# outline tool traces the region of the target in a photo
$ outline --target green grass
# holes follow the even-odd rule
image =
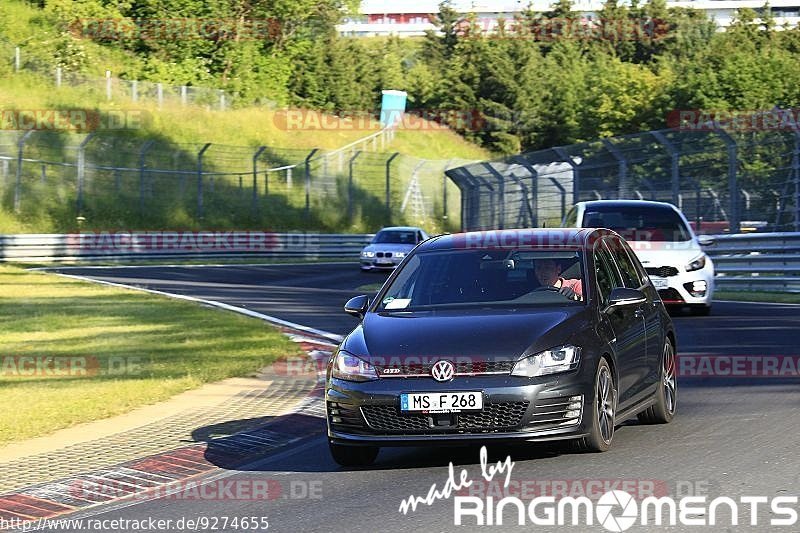
[[[281,356],[298,354],[297,346],[271,327],[258,320],[185,302],[68,279],[51,274],[25,271],[16,267],[2,266],[0,270],[0,319],[4,327],[0,331],[0,388],[3,400],[0,404],[0,444],[43,435],[80,423],[122,414],[142,405],[155,403],[206,383],[253,373]],[[86,358],[88,368],[98,371],[70,376],[20,376],[14,372],[19,360],[17,356]],[[131,373],[116,374],[108,371],[109,366],[120,361],[132,362]]]
[[[792,293],[768,292],[730,291],[715,291],[714,295],[714,299],[719,300],[745,301],[758,302],[791,303],[795,303],[800,304],[800,294]]]
[[[284,171],[271,174],[269,195],[264,195],[263,174],[259,181],[258,212],[252,212],[250,175],[244,175],[241,190],[238,176],[219,176],[205,186],[205,218],[196,217],[196,152],[206,141],[213,144],[204,157],[204,169],[219,172],[251,172],[251,158],[257,146],[270,146],[260,161],[261,169],[301,163],[314,147],[329,152],[378,130],[339,129],[308,131],[282,129],[273,109],[252,108],[223,111],[169,104],[158,110],[153,103],[107,102],[86,88],[66,87],[54,89],[37,75],[22,73],[0,78],[0,109],[93,109],[101,113],[134,111],[146,117],[140,130],[125,132],[102,132],[87,145],[86,159],[89,164],[133,169],[116,175],[109,170],[88,170],[83,213],[86,230],[222,229],[301,230],[329,232],[374,232],[386,223],[384,205],[385,163],[391,151],[404,154],[392,164],[392,224],[421,225],[430,233],[458,229],[460,193],[455,185],[448,182],[448,220],[443,219],[443,171],[448,161],[452,168],[470,160],[485,160],[491,155],[448,130],[399,131],[384,153],[364,152],[354,166],[354,206],[351,218],[347,216],[347,155],[340,169],[337,158],[329,161],[327,177],[320,162],[312,168],[311,214],[306,216],[303,166],[295,169],[291,187]],[[0,233],[62,233],[78,231],[76,201],[76,167],[47,166],[44,180],[40,164],[23,164],[21,212],[13,214],[16,135],[0,131],[0,155],[10,156],[9,175],[0,180]],[[82,134],[39,132],[26,144],[26,158],[75,163]],[[190,174],[147,174],[149,186],[144,210],[140,210],[139,150],[146,139],[157,142],[147,154],[149,168],[185,170]],[[427,205],[425,217],[415,218],[411,208],[401,214],[400,208],[415,170]]]
[[[377,282],[375,283],[371,283],[362,285],[357,287],[356,291],[369,292],[377,292],[383,286],[383,282]]]
[[[347,163],[328,172],[325,180],[317,167],[312,175],[310,216],[305,211],[305,190],[302,167],[295,170],[291,188],[284,172],[272,175],[269,195],[260,194],[257,213],[251,211],[248,176],[244,177],[244,190],[238,190],[238,176],[215,177],[214,191],[206,190],[204,218],[197,215],[194,180],[173,173],[156,175],[146,197],[144,210],[139,208],[138,153],[145,139],[157,142],[146,155],[148,168],[195,171],[199,146],[212,143],[204,158],[204,169],[219,172],[250,172],[252,155],[258,146],[271,147],[261,159],[261,169],[301,163],[314,147],[330,152],[378,130],[344,127],[337,117],[326,117],[324,129],[310,130],[286,128],[282,110],[252,107],[222,111],[167,102],[160,110],[153,101],[132,102],[115,85],[113,101],[106,101],[104,82],[98,81],[106,69],[132,80],[141,70],[134,55],[83,39],[58,35],[54,23],[38,10],[17,0],[0,3],[0,110],[91,109],[101,113],[134,111],[144,118],[141,127],[125,133],[105,131],[86,147],[86,160],[90,164],[133,169],[115,176],[111,171],[88,171],[83,229],[107,230],[186,229],[252,229],[372,232],[387,222],[383,206],[386,157],[395,151],[405,155],[394,163],[391,198],[393,209],[391,224],[418,224],[433,232],[458,228],[460,194],[456,186],[448,183],[447,219],[444,215],[442,171],[448,160],[452,167],[469,160],[486,160],[492,155],[449,130],[427,123],[414,122],[414,130],[399,131],[381,155],[365,151],[355,166],[353,213],[347,217]],[[15,170],[13,160],[9,167],[10,175],[0,179],[0,233],[76,232],[76,168],[49,166],[43,181],[39,164],[24,164],[21,213],[13,213],[13,186]],[[77,71],[95,81],[55,88],[52,76],[27,71],[12,73],[13,45],[22,45],[24,64],[42,73],[53,72],[54,47],[63,46],[58,39],[67,39],[84,63]],[[81,134],[35,134],[26,146],[26,158],[75,163]],[[416,217],[410,209],[400,214],[400,207],[414,171],[423,160],[434,161],[419,168],[418,179],[429,204],[424,217]],[[16,157],[16,132],[0,131],[0,155]]]

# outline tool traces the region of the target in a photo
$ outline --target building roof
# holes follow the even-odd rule
[[[419,13],[438,13],[441,0],[363,0],[360,7],[361,14]],[[453,0],[451,5],[456,11],[464,13],[471,12],[510,12],[519,11],[525,8],[528,2],[524,2],[516,0],[501,0],[497,1],[485,0]]]

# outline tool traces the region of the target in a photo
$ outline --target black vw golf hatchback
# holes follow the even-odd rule
[[[345,466],[372,464],[381,446],[459,444],[500,439],[530,441],[571,440],[582,450],[607,451],[611,445],[616,425],[636,415],[642,423],[667,423],[674,417],[677,395],[674,326],[645,271],[625,241],[613,231],[600,229],[523,229],[465,233],[435,237],[415,247],[372,300],[360,295],[346,303],[345,310],[363,320],[333,353],[328,365],[325,393],[329,442],[333,459]]]

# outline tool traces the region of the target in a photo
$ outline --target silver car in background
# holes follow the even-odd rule
[[[378,270],[393,270],[417,244],[430,238],[421,228],[413,227],[397,226],[399,227],[387,227],[382,229],[375,235],[370,244],[361,251],[360,258],[360,267],[363,272]]]

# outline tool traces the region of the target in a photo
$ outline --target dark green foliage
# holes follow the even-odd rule
[[[122,39],[99,35],[82,35],[132,55],[128,76],[182,84],[219,86],[236,94],[243,103],[267,100],[349,114],[377,112],[381,89],[408,90],[410,107],[444,119],[466,137],[498,153],[509,153],[664,127],[669,113],[673,109],[754,110],[800,106],[800,29],[777,29],[768,5],[759,10],[740,9],[732,28],[722,34],[701,11],[667,7],[665,0],[627,2],[608,0],[598,14],[599,25],[588,29],[570,0],[556,0],[548,12],[536,13],[530,7],[488,33],[473,16],[460,14],[447,2],[442,3],[435,22],[440,31],[419,39],[357,39],[337,36],[335,25],[359,3],[351,0],[50,0],[43,5],[43,15],[57,20],[65,30],[90,17],[121,18],[133,21],[197,18],[227,21],[234,35],[190,39],[127,37]],[[65,31],[52,41],[51,59],[69,70],[80,70],[86,64],[79,39]],[[270,21],[265,39],[240,38],[246,21]]]

